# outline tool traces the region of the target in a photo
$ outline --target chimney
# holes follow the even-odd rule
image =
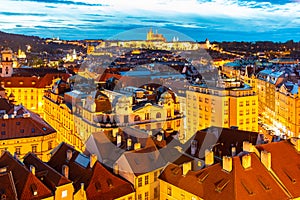
[[[261,161],[264,166],[270,171],[271,169],[271,153],[266,151],[262,151],[261,154]]]
[[[68,149],[66,153],[66,158],[69,162],[71,160],[72,156],[72,150]]]
[[[132,147],[132,140],[133,139],[129,138],[127,140],[127,150],[130,150]]]
[[[232,157],[224,156],[223,157],[223,170],[228,171],[226,172],[231,172],[232,170]]]
[[[119,173],[119,166],[116,162],[113,167],[113,170],[114,174],[118,175]]]
[[[84,183],[81,183],[81,188],[80,188],[82,195],[84,192]]]
[[[233,146],[231,149],[232,157],[236,156],[236,147]]]
[[[121,146],[122,136],[121,135],[117,135],[117,147],[120,147]]]
[[[156,139],[158,139],[156,140],[160,142],[164,139],[163,138],[162,134],[157,134]]]
[[[36,171],[35,167],[32,165],[30,165],[30,170],[33,175],[35,175],[35,171]]]
[[[215,164],[214,163],[214,154],[212,150],[205,150],[205,165],[208,166]]]
[[[115,138],[117,135],[118,129],[113,129],[112,132],[112,136]]]
[[[249,154],[245,155],[242,157],[242,165],[244,169],[247,169],[251,167],[251,155]]]
[[[193,157],[196,153],[197,147],[197,142],[198,144],[197,140],[192,140],[191,143],[191,154]]]
[[[188,172],[189,171],[192,169],[192,163],[190,162],[186,162],[184,163],[183,164],[183,175],[185,176]]]
[[[300,152],[300,139],[298,137],[296,140],[295,147],[298,152]]]
[[[137,150],[141,148],[141,143],[135,143],[134,146],[134,150]]]
[[[91,154],[90,157],[90,168],[94,168],[93,167],[97,160],[97,155],[95,154]]]
[[[63,177],[64,175],[67,179],[69,176],[69,167],[67,165],[63,165],[62,167],[62,171]]]
[[[243,144],[243,151],[249,152],[253,152],[253,148],[254,148],[252,144],[253,143],[251,143],[248,141],[244,141]]]

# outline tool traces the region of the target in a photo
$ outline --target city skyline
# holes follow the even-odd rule
[[[299,1],[264,1],[260,0],[254,1],[230,1],[216,0],[212,1],[208,0],[197,1],[193,0],[185,1],[181,0],[165,1],[153,1],[149,2],[145,1],[134,2],[126,1],[111,1],[103,0],[99,1],[91,0],[56,0],[52,1],[46,0],[39,1],[35,0],[5,0],[2,11],[0,12],[1,20],[0,26],[1,30],[5,32],[39,36],[44,38],[49,37],[58,37],[62,39],[108,39],[121,32],[137,28],[154,27],[174,30],[184,34],[192,38],[197,41],[204,41],[207,37],[212,41],[279,41],[284,42],[288,40],[300,41],[300,35],[298,31],[300,27],[300,22],[299,17],[300,12]],[[144,39],[144,34],[139,34],[136,39]]]

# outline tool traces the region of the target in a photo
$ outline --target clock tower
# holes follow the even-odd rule
[[[0,65],[2,70],[1,75],[1,77],[11,77],[13,72],[13,61],[12,56],[13,58],[13,53],[11,49],[10,48],[6,48],[2,51],[1,52],[1,61]]]

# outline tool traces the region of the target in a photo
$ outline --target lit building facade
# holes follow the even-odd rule
[[[15,106],[11,104],[7,103],[7,99],[0,99],[2,109],[0,109],[2,114],[0,119],[1,127],[1,134],[0,138],[1,142],[1,146],[0,148],[1,152],[8,151],[12,154],[16,155],[21,159],[29,152],[35,153],[38,157],[44,161],[47,161],[50,151],[57,145],[56,140],[56,131],[48,124],[36,114],[28,111],[22,106]]]
[[[238,81],[223,81],[218,87],[212,87],[190,86],[186,92],[187,94],[186,100],[187,110],[187,139],[188,139],[199,130],[213,126],[229,128],[229,127],[236,126],[241,130],[258,132],[258,126],[257,122],[258,118],[258,99],[257,95],[249,85],[244,85]]]

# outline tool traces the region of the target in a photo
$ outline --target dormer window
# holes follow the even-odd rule
[[[19,84],[22,85],[25,83],[23,81],[19,81]]]
[[[7,81],[7,84],[10,85],[12,83],[9,81]]]
[[[33,196],[37,196],[38,194],[37,188],[36,184],[33,184],[30,186]]]

